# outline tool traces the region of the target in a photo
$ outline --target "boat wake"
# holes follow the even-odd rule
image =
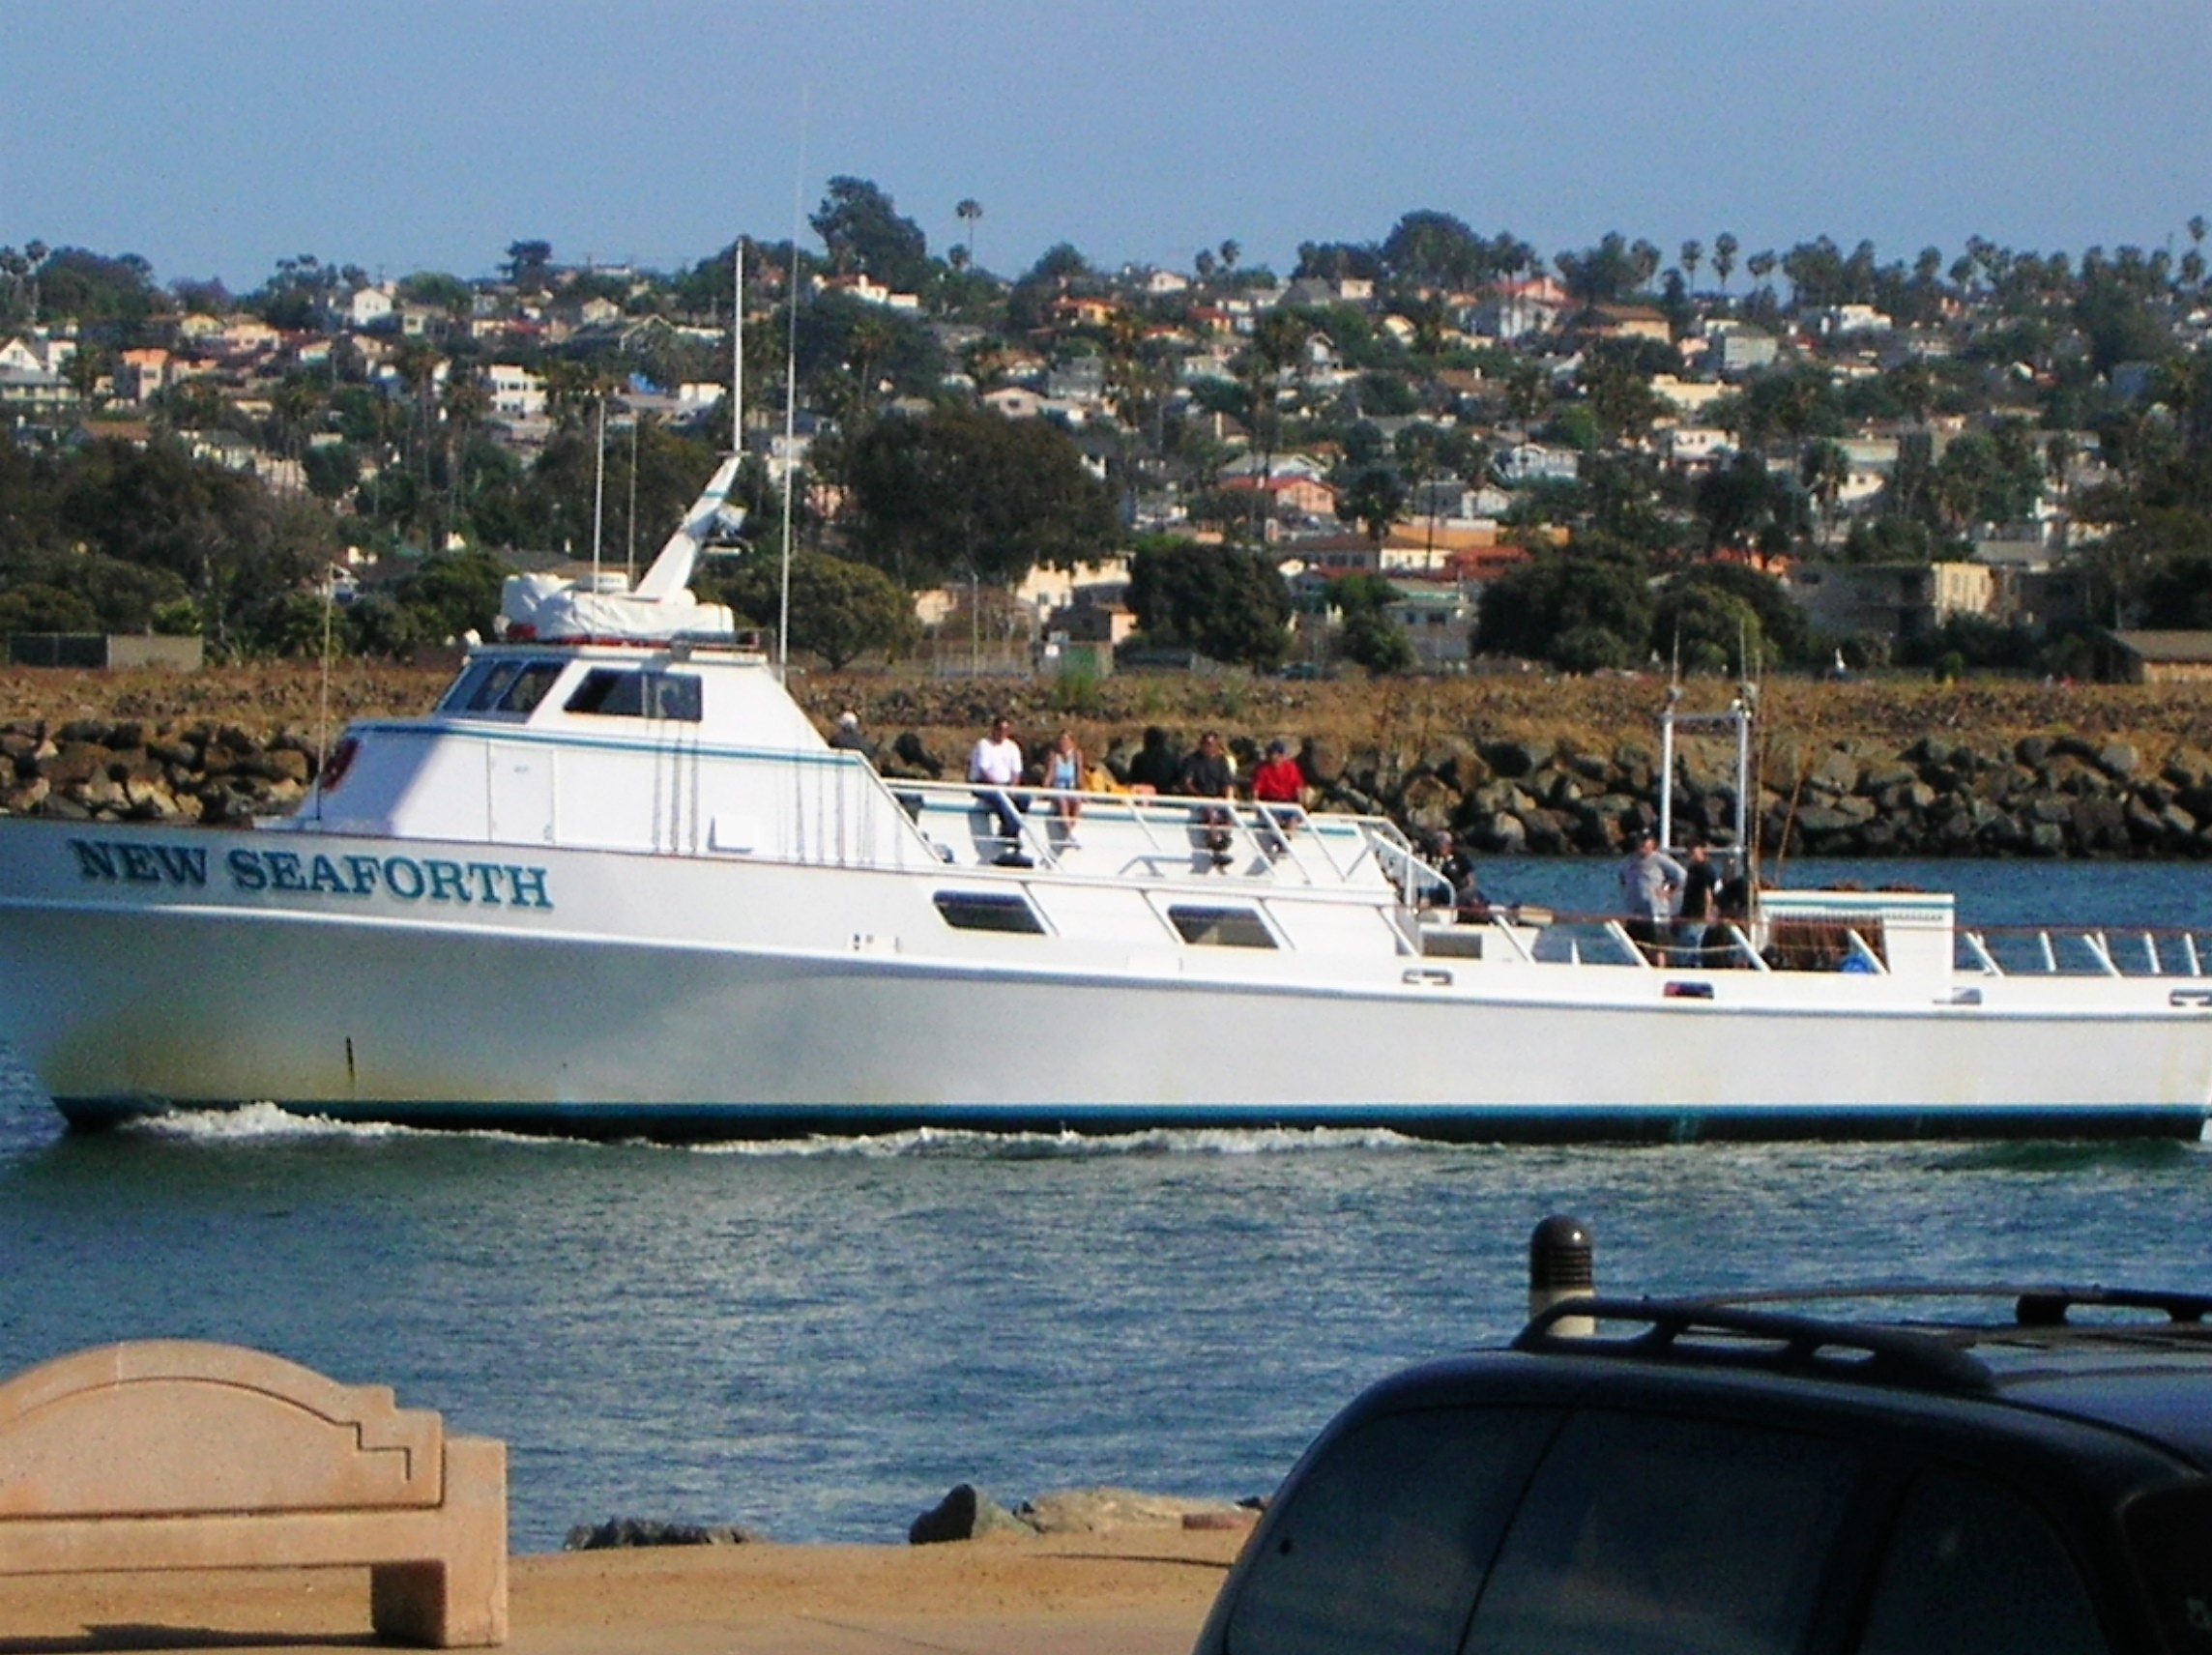
[[[1015,1160],[1198,1154],[1228,1156],[1318,1152],[1433,1151],[1451,1147],[1382,1129],[1201,1128],[1146,1130],[1122,1134],[1041,1133],[1017,1134],[921,1128],[902,1132],[864,1136],[708,1143],[681,1147],[688,1153],[767,1158],[842,1156],[876,1159],[962,1159]]]
[[[410,1141],[492,1143],[580,1150],[604,1149],[758,1159],[853,1158],[873,1160],[932,1159],[1020,1161],[1041,1159],[1182,1155],[1244,1156],[1323,1152],[1434,1151],[1451,1147],[1382,1129],[1154,1129],[1110,1136],[1070,1132],[1018,1134],[929,1128],[872,1135],[671,1143],[632,1138],[602,1141],[482,1128],[419,1127],[396,1123],[349,1121],[291,1112],[267,1102],[223,1109],[196,1109],[141,1118],[117,1125],[122,1134],[210,1145]]]
[[[114,1130],[122,1134],[206,1144],[294,1144],[312,1141],[476,1140],[522,1145],[565,1142],[510,1132],[486,1129],[457,1131],[383,1122],[338,1120],[333,1118],[290,1112],[273,1103],[262,1102],[222,1109],[198,1108],[136,1118],[117,1124]]]

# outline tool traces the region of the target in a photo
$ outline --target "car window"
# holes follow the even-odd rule
[[[2146,1495],[2133,1502],[2126,1511],[2126,1529],[2149,1592],[2153,1611],[2165,1632],[2167,1647],[2174,1651],[2212,1651],[2212,1491],[2197,1483]]]
[[[1921,1475],[1909,1492],[1877,1576],[1859,1655],[2008,1655],[2014,1651],[2052,1655],[2089,1655],[2106,1649],[2089,1598],[2065,1547],[2042,1518],[2012,1494],[1981,1479],[1947,1472]]]
[[[1373,1418],[1335,1439],[1302,1476],[1267,1529],[1264,1548],[1253,1559],[1226,1628],[1228,1655],[1451,1655],[1460,1642],[1477,1589],[1516,1498],[1559,1416],[1555,1409],[1464,1408],[1415,1411]]]
[[[1822,1570],[1863,1463],[1858,1449],[1824,1438],[1724,1423],[1592,1410],[1579,1414],[1563,1428],[1514,1521],[1478,1605],[1467,1647],[1470,1655],[1795,1655],[1808,1632]]]

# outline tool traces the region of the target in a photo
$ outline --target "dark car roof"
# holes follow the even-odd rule
[[[1994,1407],[2016,1414],[2016,1429],[2028,1430],[2027,1415],[2116,1432],[2202,1471],[2212,1469],[2212,1298],[2100,1290],[1874,1288],[1787,1295],[1787,1301],[1857,1305],[1901,1301],[1917,1310],[1929,1298],[2008,1299],[2010,1321],[1877,1320],[1776,1311],[1784,1295],[1672,1300],[1569,1299],[1537,1318],[1512,1347],[1534,1363],[1488,1367],[1489,1383],[1506,1382],[1517,1390],[1553,1384],[1626,1401],[1642,1385],[1679,1395],[1684,1386],[1704,1386],[1745,1401],[1797,1399],[1834,1411],[1908,1409],[1964,1421]],[[1403,1376],[1382,1387],[1466,1384],[1486,1370],[1451,1361]],[[1558,1323],[1576,1316],[1595,1321],[1595,1335],[1561,1334]]]

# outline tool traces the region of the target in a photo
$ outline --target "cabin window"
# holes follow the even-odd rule
[[[694,675],[644,670],[594,669],[567,701],[567,712],[606,716],[642,717],[698,722],[702,717],[703,699],[700,680]]]
[[[1184,942],[1194,944],[1275,949],[1279,944],[1257,911],[1245,908],[1177,905],[1168,909],[1169,919]]]
[[[448,692],[439,705],[441,711],[450,712],[527,714],[534,710],[565,668],[559,660],[519,660],[511,658],[496,658],[476,662]]]
[[[1044,926],[1029,901],[1018,893],[938,891],[934,896],[936,907],[947,924],[956,929],[989,931],[1023,934],[1043,934]]]

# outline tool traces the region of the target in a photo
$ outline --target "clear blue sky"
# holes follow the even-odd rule
[[[1188,263],[1226,237],[1286,274],[1301,240],[1380,240],[1403,211],[1431,206],[1556,251],[1617,228],[1666,248],[1732,229],[1747,253],[1825,233],[1906,260],[1931,243],[1952,258],[1973,233],[2021,248],[2186,245],[2185,220],[2212,211],[2212,5],[2202,0],[1751,0],[1736,4],[1598,0],[1556,7],[1460,0],[4,0],[9,89],[0,102],[0,239],[144,254],[161,279],[215,276],[244,291],[298,252],[387,272],[489,273],[514,239],[546,239],[563,263],[594,256],[673,269],[725,246],[736,231],[780,239],[837,172],[874,179],[942,249],[961,237],[954,202],[978,199],[980,262],[1013,275],[1063,239],[1102,265]]]

